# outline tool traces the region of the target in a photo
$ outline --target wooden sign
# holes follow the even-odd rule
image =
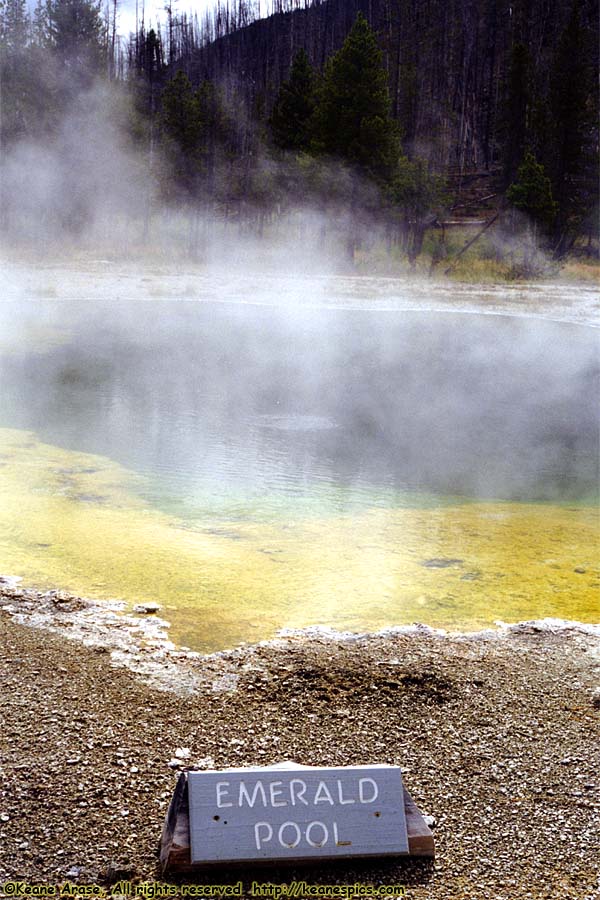
[[[409,849],[403,799],[401,768],[388,766],[311,769],[249,769],[214,772],[190,772],[188,776],[191,853],[191,863],[246,862],[272,860],[287,862],[312,859],[319,860],[350,856],[357,857],[407,854]]]
[[[192,873],[204,867],[249,863],[261,864],[326,860],[344,857],[375,857],[407,854],[432,857],[434,853],[433,835],[402,782],[400,768],[391,766],[312,768],[287,762],[264,768],[229,769],[218,772],[182,771],[168,811],[162,834],[160,858],[163,873]]]

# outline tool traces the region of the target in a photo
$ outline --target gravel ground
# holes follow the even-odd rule
[[[98,884],[108,888],[124,878],[136,884],[162,879],[156,854],[164,817],[177,777],[177,764],[205,768],[271,764],[286,759],[315,766],[390,763],[403,767],[406,785],[423,812],[435,817],[436,861],[346,864],[315,868],[211,872],[196,883],[244,882],[244,896],[250,896],[251,881],[401,885],[412,900],[552,898],[591,900],[600,896],[598,874],[600,815],[598,772],[600,768],[597,683],[600,658],[600,638],[590,629],[528,625],[470,636],[445,636],[423,628],[336,641],[316,631],[209,657],[183,656],[167,645],[117,651],[109,640],[66,640],[78,616],[96,604],[59,595],[43,595],[0,586],[1,763],[0,768],[0,897],[3,882]],[[18,609],[37,605],[55,609],[57,633],[28,625]],[[160,682],[138,661],[145,654],[170,675]],[[144,675],[122,667],[128,655]]]

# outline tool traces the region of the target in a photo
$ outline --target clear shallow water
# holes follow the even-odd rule
[[[0,424],[3,434],[4,569],[96,596],[122,596],[131,601],[156,597],[168,607],[176,638],[203,650],[268,635],[279,627],[320,622],[356,629],[417,620],[471,628],[501,618],[553,615],[597,619],[598,331],[580,326],[511,318],[334,309],[274,308],[155,300],[136,304],[39,300],[1,305]]]

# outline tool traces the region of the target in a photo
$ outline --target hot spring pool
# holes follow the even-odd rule
[[[272,636],[278,628],[322,624],[356,631],[418,621],[437,626],[470,630],[496,621],[552,616],[596,622],[600,595],[598,499],[598,330],[585,326],[529,319],[420,312],[266,306],[153,299],[145,302],[83,302],[39,298],[0,305],[0,568],[40,587],[62,587],[89,597],[161,602],[175,641],[205,651]]]

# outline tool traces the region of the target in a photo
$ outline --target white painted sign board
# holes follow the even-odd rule
[[[315,767],[238,769],[210,772],[190,772],[188,780],[191,851],[191,864],[199,863],[320,860],[347,857],[373,857],[405,854],[409,852],[401,771],[398,766]]]

